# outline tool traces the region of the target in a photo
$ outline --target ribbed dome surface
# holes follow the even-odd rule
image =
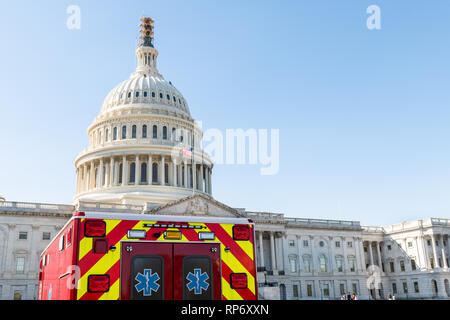
[[[142,104],[161,105],[177,109],[176,111],[185,113],[186,115],[190,116],[190,112],[187,103],[181,93],[169,82],[164,79],[160,74],[136,72],[128,79],[122,82],[113,89],[107,96],[104,101],[101,110],[101,114],[111,110],[134,104],[138,104],[141,106]]]

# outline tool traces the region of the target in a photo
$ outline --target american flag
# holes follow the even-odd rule
[[[192,154],[193,148],[183,148],[182,150],[182,154],[184,155],[191,156]]]

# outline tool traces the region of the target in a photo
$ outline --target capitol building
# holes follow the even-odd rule
[[[450,219],[431,218],[384,226],[361,226],[359,221],[324,220],[315,218],[292,218],[279,213],[259,212],[231,207],[214,199],[212,184],[214,162],[201,148],[202,130],[191,116],[189,105],[184,97],[171,82],[164,79],[157,67],[158,50],[153,46],[153,19],[141,18],[141,40],[136,52],[138,66],[128,79],[120,83],[107,94],[99,113],[87,130],[89,144],[75,158],[76,190],[72,204],[58,204],[15,202],[0,197],[0,300],[37,299],[40,254],[73,214],[78,211],[90,210],[140,213],[215,216],[222,217],[237,216],[252,219],[256,226],[256,258],[260,299],[315,300],[341,299],[342,295],[355,293],[359,299],[386,299],[389,293],[397,299],[450,299],[449,239],[450,231]]]

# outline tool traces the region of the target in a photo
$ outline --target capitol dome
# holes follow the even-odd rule
[[[139,71],[132,74],[130,78],[122,82],[118,85],[108,94],[103,103],[101,110],[102,114],[115,109],[135,105],[148,105],[149,108],[161,108],[182,114],[186,117],[190,117],[189,108],[182,94],[173,86],[171,82],[166,81],[160,73]]]
[[[105,98],[99,114],[88,128],[89,146],[79,154],[75,161],[77,180],[74,202],[83,201],[129,204],[161,204],[180,199],[198,192],[211,196],[211,177],[213,164],[210,158],[200,147],[202,132],[191,116],[186,100],[170,81],[166,81],[157,68],[158,51],[153,47],[153,21],[149,18],[141,18],[141,42],[136,51],[138,61],[136,70],[131,74],[130,78],[118,84]]]

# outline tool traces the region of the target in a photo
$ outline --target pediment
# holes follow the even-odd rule
[[[224,204],[204,194],[194,194],[194,195],[171,202],[152,209],[148,213],[155,213],[165,215],[176,215],[197,216],[220,217],[226,217],[235,218],[244,216],[239,211]]]

